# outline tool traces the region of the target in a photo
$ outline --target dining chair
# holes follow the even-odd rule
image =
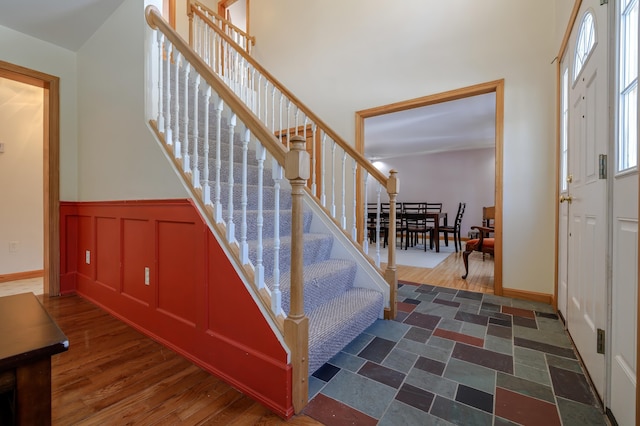
[[[492,237],[488,238],[484,236],[494,232],[494,228],[478,226],[473,226],[470,228],[479,231],[478,238],[466,241],[465,249],[462,255],[465,268],[465,273],[461,276],[465,280],[468,275],[469,270],[468,265],[468,259],[471,252],[476,251],[483,253],[483,262],[484,260],[484,254],[494,255],[494,249],[495,239]]]
[[[442,211],[443,203],[426,202],[425,204],[426,210],[427,212],[434,213],[441,213]],[[432,227],[435,227],[435,219],[431,218],[428,218],[428,222],[430,223]]]
[[[460,230],[461,230],[461,224],[464,213],[466,207],[466,203],[460,201],[454,222],[452,225],[444,225],[439,226],[439,233],[444,233],[444,238],[445,246],[448,246],[448,237],[449,233],[453,234],[455,251],[457,253],[459,249],[462,250]],[[438,236],[435,238],[439,238],[439,234]]]
[[[381,212],[377,203],[367,203],[367,238],[370,243],[375,243],[380,236],[379,233],[384,233],[384,228],[381,223],[380,227],[378,227],[378,223],[380,218]]]
[[[402,216],[403,220],[402,229],[402,234],[406,234],[405,243],[405,250],[409,248],[409,243],[413,246],[417,244],[418,236],[421,236],[425,252],[427,247],[426,236],[429,232],[430,245],[433,240],[433,227],[429,226],[428,223],[426,213],[426,203],[403,203],[403,211]]]

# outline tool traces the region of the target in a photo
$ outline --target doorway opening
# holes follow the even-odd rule
[[[495,94],[495,198],[495,242],[494,265],[494,294],[503,296],[502,277],[502,213],[503,179],[502,173],[503,167],[503,133],[504,111],[504,79],[494,81],[418,98],[356,112],[356,149],[360,154],[365,155],[365,120],[370,118],[456,100],[489,94]],[[364,202],[363,185],[358,185],[356,197],[359,206]],[[359,181],[362,182],[362,176],[358,176]],[[400,176],[401,183],[403,178],[401,173]]]
[[[59,218],[59,147],[60,139],[59,128],[60,124],[59,97],[60,78],[6,62],[0,60],[0,77],[35,86],[43,89],[43,220],[44,239],[43,262],[43,291],[45,295],[56,296],[60,294],[59,273],[60,269]]]

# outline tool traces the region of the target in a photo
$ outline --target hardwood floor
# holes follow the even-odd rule
[[[286,422],[266,408],[177,354],[118,320],[91,303],[75,295],[51,298],[40,295],[43,304],[69,338],[70,349],[52,358],[52,420],[54,425],[121,425],[125,424],[148,425],[256,425],[277,425],[281,424],[302,425],[321,425],[311,417],[297,416]],[[463,271],[461,253],[454,253],[434,269],[398,266],[399,279],[488,293],[493,292],[493,260],[487,257],[483,262],[479,252],[470,257],[470,273],[467,280],[460,279]]]
[[[266,408],[162,345],[145,336],[77,295],[52,298],[39,296],[48,311],[70,340],[69,351],[52,357],[52,424],[57,425],[230,425],[278,425],[282,424],[303,425],[321,425],[307,416],[297,416],[286,422]]]

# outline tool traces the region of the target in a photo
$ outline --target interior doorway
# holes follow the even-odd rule
[[[59,272],[60,268],[59,219],[59,146],[60,139],[59,128],[60,124],[59,97],[60,78],[6,62],[0,60],[0,77],[43,88],[43,204],[44,240],[43,263],[44,274],[43,281],[43,291],[45,295],[56,296],[60,294]]]
[[[503,179],[502,175],[503,165],[503,132],[504,110],[504,79],[489,82],[450,91],[373,108],[356,112],[356,149],[360,154],[365,155],[365,119],[421,107],[492,93],[495,94],[495,216],[495,244],[494,267],[494,294],[503,295],[502,278],[502,207]],[[364,198],[362,191],[363,185],[359,184],[357,188],[357,199],[358,205],[362,205]],[[362,183],[362,176],[358,175],[358,180]],[[358,218],[360,224],[363,218]],[[402,176],[399,177],[402,183]]]

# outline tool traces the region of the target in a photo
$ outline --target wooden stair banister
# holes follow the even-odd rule
[[[243,48],[250,54],[251,46],[255,46],[255,37],[251,36],[243,30],[236,26],[225,18],[200,2],[193,0],[187,0],[187,14],[189,18],[189,31],[190,37],[189,44],[193,46],[193,41],[192,37],[193,33],[193,16],[194,12],[202,14],[201,10],[204,10],[206,14],[211,16],[222,25],[222,30],[225,34],[227,33],[226,29],[228,28],[245,40]]]

